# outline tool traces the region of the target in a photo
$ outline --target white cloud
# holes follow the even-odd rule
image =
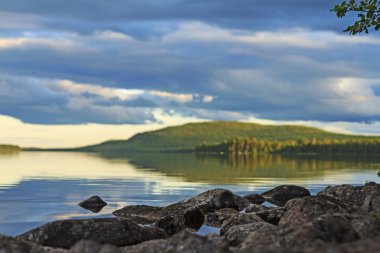
[[[380,40],[376,38],[363,37],[357,36],[353,38],[335,33],[330,31],[312,31],[304,29],[296,29],[292,28],[287,30],[269,31],[261,31],[257,32],[242,30],[222,28],[210,25],[200,22],[184,22],[179,24],[177,30],[167,34],[163,37],[163,41],[167,43],[180,43],[194,41],[202,42],[225,43],[234,43],[252,45],[258,45],[272,47],[272,46],[283,47],[289,46],[310,49],[326,49],[345,44],[351,44],[355,45],[359,44],[380,45]]]

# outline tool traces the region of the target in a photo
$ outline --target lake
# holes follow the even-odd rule
[[[380,159],[347,157],[319,158],[308,156],[299,157],[273,156],[243,157],[236,158],[215,156],[203,156],[192,154],[162,154],[102,155],[82,153],[34,152],[22,152],[15,155],[0,155],[0,233],[8,235],[16,235],[47,222],[58,219],[98,217],[107,217],[115,210],[128,205],[140,204],[162,206],[176,202],[213,188],[227,188],[237,194],[242,195],[255,192],[259,193],[282,184],[294,184],[304,186],[314,194],[329,185],[344,184],[363,184],[368,181],[380,182],[380,178],[376,174],[380,164]],[[100,195],[108,204],[101,212],[95,214],[81,208],[76,204],[93,195]]]

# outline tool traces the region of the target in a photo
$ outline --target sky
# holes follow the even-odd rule
[[[0,143],[9,143],[23,146],[56,147],[70,147],[96,143],[110,139],[126,139],[136,133],[172,125],[211,120],[232,120],[273,124],[297,124],[321,127],[328,130],[347,133],[380,134],[380,33],[372,32],[368,35],[351,36],[341,31],[352,21],[351,17],[339,20],[330,10],[339,0],[162,0],[106,0],[0,0]]]

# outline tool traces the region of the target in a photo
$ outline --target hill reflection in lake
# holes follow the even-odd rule
[[[150,154],[146,153],[123,155],[105,155],[81,153],[22,152],[17,155],[0,156],[0,233],[14,235],[55,219],[108,216],[112,211],[126,205],[141,204],[163,206],[189,197],[209,189],[223,187],[241,195],[253,192],[260,192],[282,184],[298,184],[308,188],[315,193],[327,185],[347,183],[352,184],[362,184],[368,181],[380,181],[376,174],[379,163],[377,159],[359,158],[324,158],[271,156],[230,158],[215,156],[198,156],[194,154]],[[92,195],[99,195],[110,204],[97,215],[81,208],[76,204]]]

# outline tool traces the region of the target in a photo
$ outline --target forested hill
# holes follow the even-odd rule
[[[317,140],[332,139],[336,140],[355,139],[373,139],[376,137],[368,137],[337,134],[328,132],[315,128],[300,126],[291,126],[289,125],[283,126],[263,125],[250,123],[230,122],[207,122],[203,123],[192,123],[181,126],[170,127],[155,131],[138,134],[128,140],[110,141],[96,145],[84,147],[76,150],[80,151],[103,152],[143,151],[190,151],[201,145],[206,143],[211,145],[233,140],[239,138],[254,138],[257,140],[276,141],[281,142],[315,138]]]
[[[0,154],[16,153],[20,152],[21,148],[17,146],[13,145],[8,145],[0,144]]]

